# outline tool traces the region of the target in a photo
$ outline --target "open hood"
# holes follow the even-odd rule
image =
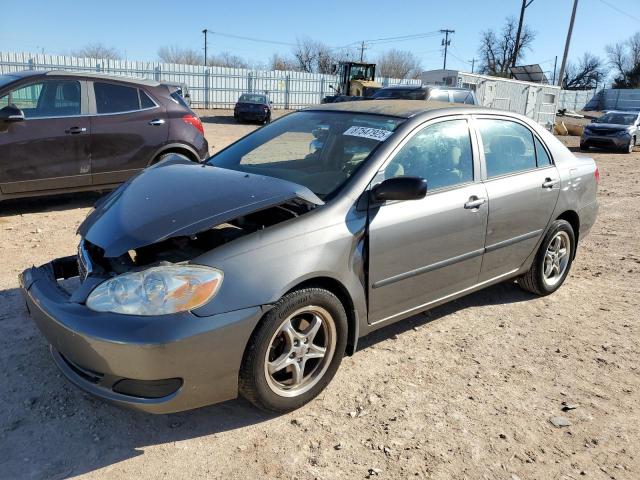
[[[102,248],[106,257],[117,257],[129,251],[177,236],[190,236],[238,217],[296,199],[310,205],[323,205],[322,201],[306,187],[280,179],[230,170],[191,162],[174,157],[147,169],[124,184],[96,204],[96,207],[79,227],[78,233],[95,245]]]

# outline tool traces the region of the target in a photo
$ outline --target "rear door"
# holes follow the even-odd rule
[[[60,78],[40,79],[18,86],[0,98],[0,108],[12,103],[24,112],[25,121],[5,124],[0,131],[0,188],[3,194],[10,194],[86,186],[91,184],[89,147],[90,143],[90,122],[87,116],[86,82],[73,79]]]
[[[559,195],[559,175],[546,148],[537,136],[523,123],[506,117],[477,117],[475,121],[482,147],[485,171],[485,185],[487,190],[489,214],[485,251],[480,278],[481,282],[514,272],[519,269],[533,250],[548,225]]]
[[[118,183],[122,182],[148,165],[157,151],[168,139],[168,124],[165,110],[146,90],[135,85],[99,80],[94,80],[90,98],[94,114],[91,118],[91,162],[94,185]]]

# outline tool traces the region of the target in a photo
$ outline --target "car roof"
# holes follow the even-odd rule
[[[151,86],[155,87],[162,84],[158,81],[140,78],[129,77],[125,76],[111,75],[100,73],[80,72],[61,70],[52,70],[48,71],[38,70],[24,70],[26,71],[8,73],[7,75],[18,78],[25,78],[42,76],[49,77],[54,77],[58,76],[108,80],[124,82],[140,85]]]
[[[363,100],[359,101],[355,101],[323,104],[307,108],[306,111],[335,111],[383,115],[405,118],[410,118],[423,113],[440,110],[444,111],[449,110],[455,111],[455,113],[465,113],[460,110],[473,110],[474,114],[478,110],[488,110],[481,107],[465,104],[457,104],[445,102],[418,100]]]
[[[396,85],[392,86],[383,87],[379,90],[417,90],[425,88],[427,88],[427,86],[419,85]]]

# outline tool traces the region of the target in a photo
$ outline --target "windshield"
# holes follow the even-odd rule
[[[294,182],[307,187],[322,199],[326,199],[341,188],[380,143],[386,140],[405,119],[347,112],[307,111],[291,114],[250,134],[208,160],[208,164],[228,169],[274,177]]]
[[[253,103],[266,104],[267,102],[266,97],[262,95],[254,94],[242,94],[239,99],[238,102],[243,103]]]
[[[425,100],[428,92],[424,89],[394,89],[381,89],[374,93],[371,98],[376,99],[396,99],[419,100]]]
[[[639,116],[637,114],[627,113],[621,113],[611,112],[603,115],[598,119],[595,120],[595,123],[602,123],[624,125],[633,125],[636,120]]]

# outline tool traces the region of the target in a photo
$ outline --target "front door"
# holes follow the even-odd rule
[[[95,109],[96,115],[92,116],[91,125],[92,131],[91,142],[93,183],[96,185],[118,183],[122,182],[150,164],[154,155],[167,140],[169,129],[165,109],[159,106],[144,89],[117,83],[93,81]]]
[[[487,220],[486,190],[479,180],[478,163],[474,158],[467,120],[460,118],[430,124],[419,129],[399,150],[384,169],[384,178],[406,175],[427,178],[428,196],[420,200],[389,203],[369,208],[369,322],[373,323],[389,320],[425,309],[431,304],[476,284],[481,266]]]
[[[2,96],[0,100],[0,108],[12,104],[24,111],[25,121],[4,124],[0,129],[0,188],[3,194],[9,194],[85,186],[91,184],[90,159],[90,123],[87,116],[83,115],[86,111],[86,101],[84,101],[84,82],[68,79],[46,79],[20,86]]]
[[[495,118],[478,118],[476,122],[483,146],[486,169],[486,177],[485,184],[488,195],[489,219],[487,227],[486,249],[484,257],[480,281],[484,281],[514,272],[521,267],[532,252],[549,223],[558,198],[560,186],[558,173],[546,149],[538,137],[524,124],[505,119]]]

